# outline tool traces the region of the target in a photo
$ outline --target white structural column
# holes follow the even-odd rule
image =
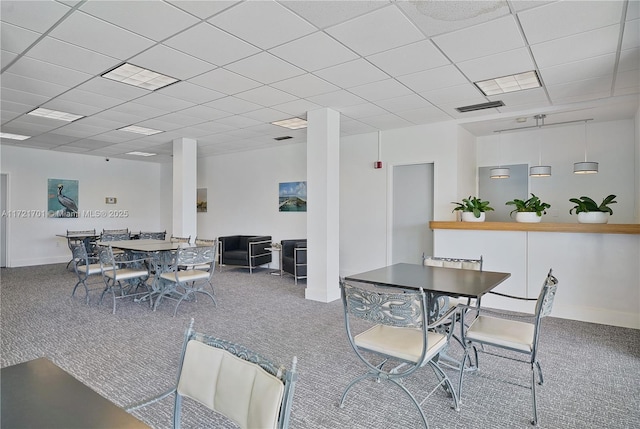
[[[340,298],[339,279],[339,154],[340,116],[338,112],[326,108],[307,112],[308,125],[307,132],[307,195],[308,201],[307,210],[307,287],[305,293],[307,299],[324,302],[330,302]]]
[[[197,140],[186,138],[173,139],[173,200],[172,233],[174,236],[186,237],[190,236],[193,241],[197,232],[196,196],[197,176]]]

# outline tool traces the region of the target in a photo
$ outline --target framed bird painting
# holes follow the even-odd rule
[[[48,218],[78,218],[78,200],[79,194],[78,190],[79,184],[79,180],[55,179],[48,179]]]

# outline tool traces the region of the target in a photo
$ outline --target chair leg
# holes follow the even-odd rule
[[[76,289],[77,289],[80,284],[81,284],[84,286],[85,290],[85,299],[87,306],[89,303],[89,291],[87,286],[85,282],[85,280],[79,280],[74,287],[72,293],[72,299],[75,295]]]
[[[543,385],[544,381],[543,379],[543,375],[539,361],[536,361],[535,363],[537,367],[538,371],[539,380],[538,384],[541,385]]]
[[[463,357],[460,368],[459,372],[458,389],[458,401],[462,403],[462,386],[464,374],[464,370],[465,364],[468,358],[470,360],[468,348],[465,348],[464,356]],[[477,365],[477,360],[476,363]]]
[[[449,378],[440,367],[437,363],[433,361],[429,361],[430,366],[431,366],[440,382],[440,383],[444,383],[445,390],[448,390],[452,397],[454,402],[454,409],[459,412],[459,403],[458,396]]]
[[[174,421],[173,428],[176,429],[180,429],[181,421],[181,411],[182,397],[177,391],[175,395],[174,408]]]
[[[532,425],[537,425],[537,415],[536,392],[536,378],[534,365],[532,362],[531,367],[531,381],[532,399],[533,415],[533,419],[531,422]]]

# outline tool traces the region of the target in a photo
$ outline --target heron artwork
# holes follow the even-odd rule
[[[58,202],[64,207],[65,213],[67,217],[77,216],[78,208],[76,203],[73,199],[66,196],[62,193],[64,185],[58,183],[57,190],[58,188],[57,196]],[[75,215],[71,214],[75,213]]]

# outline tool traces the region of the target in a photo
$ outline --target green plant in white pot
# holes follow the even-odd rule
[[[546,209],[551,208],[550,204],[541,201],[535,194],[531,193],[531,198],[525,200],[515,199],[507,202],[504,204],[516,206],[510,213],[513,218],[513,213],[516,213],[516,221],[519,222],[533,223],[540,222],[543,214],[546,214]]]
[[[568,200],[576,205],[568,211],[572,215],[574,211],[578,216],[578,223],[607,223],[609,216],[613,214],[612,209],[607,205],[617,203],[615,200],[616,196],[612,194],[603,199],[602,203],[599,205],[592,199],[583,195],[579,198],[572,198]]]
[[[462,202],[451,202],[457,205],[453,210],[453,212],[458,211],[462,211],[462,220],[469,222],[483,222],[485,219],[485,212],[495,210],[489,206],[490,202],[488,201],[483,201],[476,197],[470,197],[462,199]]]

